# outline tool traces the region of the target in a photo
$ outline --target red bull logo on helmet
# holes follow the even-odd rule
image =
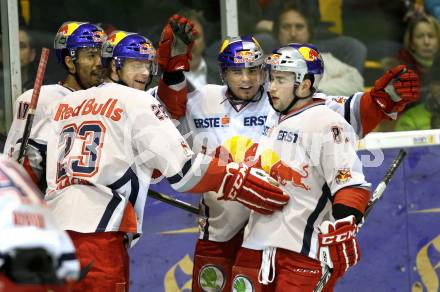
[[[113,33],[107,38],[106,42],[113,46],[115,46],[124,38],[128,35],[126,32],[122,31],[118,31]]]
[[[57,33],[63,36],[69,36],[83,23],[73,22],[68,22],[70,23],[65,23],[65,24],[61,26]]]
[[[249,51],[237,51],[234,57],[234,63],[250,63],[255,61],[255,55],[253,52]]]
[[[266,62],[266,64],[273,65],[279,65],[280,63],[281,57],[280,59],[281,55],[279,54],[271,54],[271,55],[267,57]]]
[[[94,31],[93,34],[93,40],[94,42],[98,42],[100,43],[104,42],[105,38],[105,33],[103,31],[97,30],[99,31]]]
[[[300,47],[298,50],[306,61],[315,61],[322,58],[321,57],[320,54],[315,50],[308,47]]]
[[[149,43],[142,43],[140,47],[140,52],[141,54],[150,55],[155,55],[156,52],[153,46]]]

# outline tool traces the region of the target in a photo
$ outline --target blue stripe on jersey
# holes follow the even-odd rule
[[[203,216],[206,218],[205,221],[205,226],[203,226],[203,240],[209,240],[209,206],[205,204],[204,198],[203,200],[202,198],[201,205],[203,206],[204,212]]]
[[[58,265],[62,265],[60,264],[64,261],[76,260],[76,256],[75,253],[63,253],[63,255],[62,253],[58,259]]]
[[[184,164],[184,165],[180,173],[178,173],[175,175],[171,177],[167,178],[168,182],[172,185],[179,182],[186,174],[189,170],[190,169],[192,164],[191,159]]]
[[[104,213],[99,223],[95,232],[105,232],[107,226],[115,210],[122,199],[121,198],[116,192],[112,190],[113,196],[109,203],[108,204]]]
[[[344,106],[344,117],[346,121],[350,124],[351,116],[351,102],[353,98],[353,95],[352,95],[345,101]]]
[[[136,202],[139,191],[139,180],[137,176],[130,166],[130,168],[123,174],[123,176],[111,184],[106,186],[115,191],[119,189],[129,182],[131,182],[131,191],[129,197],[129,201],[132,205],[134,207]]]
[[[327,184],[323,184],[325,185],[322,188],[322,194],[320,198],[314,211],[312,212],[307,220],[307,222],[304,233],[303,238],[303,243],[302,248],[300,253],[306,256],[308,256],[310,251],[311,241],[314,229],[314,224],[316,221],[320,213],[321,213],[325,206],[327,202],[331,197],[331,193],[329,188]]]

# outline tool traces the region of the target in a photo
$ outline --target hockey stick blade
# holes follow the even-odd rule
[[[196,207],[188,203],[171,197],[157,192],[152,190],[148,190],[148,196],[160,201],[164,202],[168,204],[179,208],[194,214],[198,215],[200,210]]]

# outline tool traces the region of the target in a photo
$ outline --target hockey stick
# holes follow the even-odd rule
[[[379,200],[381,199],[384,192],[393,175],[403,160],[407,153],[404,149],[401,149],[396,157],[391,164],[383,178],[374,191],[372,197],[369,202],[366,210],[364,216],[364,221],[368,215]],[[332,269],[326,265],[324,269],[324,272],[317,284],[313,292],[321,292],[329,280],[332,273]]]
[[[43,81],[46,67],[50,50],[46,48],[43,48],[41,54],[37,72],[34,84],[33,91],[30,103],[28,110],[26,122],[22,138],[17,161],[21,164],[23,158],[26,153],[28,143],[31,130],[36,109],[38,101],[40,91]]]
[[[179,208],[187,211],[194,214],[198,215],[200,210],[196,207],[188,203],[171,197],[152,190],[148,190],[148,196],[160,201],[164,202],[168,204]]]

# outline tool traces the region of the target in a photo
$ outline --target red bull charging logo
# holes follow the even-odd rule
[[[322,58],[321,57],[320,54],[315,50],[308,47],[300,47],[298,50],[306,61],[315,61]]]
[[[308,191],[312,188],[303,182],[309,175],[308,171],[309,165],[302,165],[302,171],[298,171],[280,159],[278,155],[273,151],[267,148],[261,155],[261,167],[267,172],[282,185],[284,186],[290,183],[294,186]]]

